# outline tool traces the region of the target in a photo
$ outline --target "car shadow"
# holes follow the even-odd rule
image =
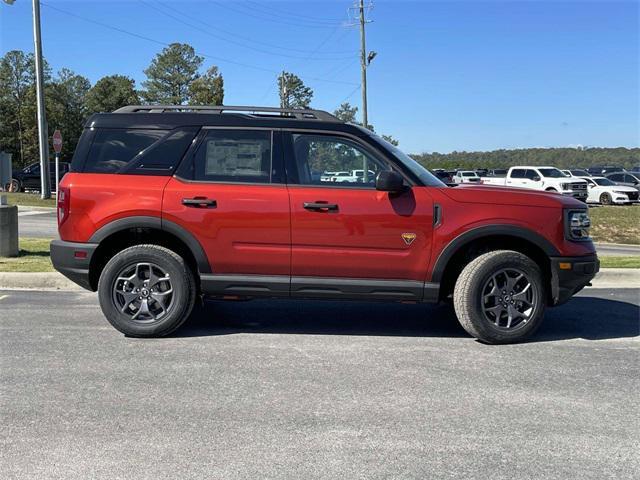
[[[443,304],[439,305],[324,301],[255,300],[244,302],[207,301],[204,308],[198,309],[187,323],[175,333],[175,337],[192,337],[246,333],[279,334],[398,336],[413,337],[469,337],[456,320],[452,307]],[[542,342],[581,338],[591,340],[622,338],[638,336],[640,332],[640,306],[617,300],[583,296],[573,299],[565,305],[547,310],[544,324],[528,342]]]

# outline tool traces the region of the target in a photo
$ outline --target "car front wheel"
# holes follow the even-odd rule
[[[543,320],[546,298],[542,272],[537,264],[528,257],[518,252],[505,250],[484,253],[466,265],[456,282],[453,295],[455,312],[462,326],[469,334],[486,343],[494,344],[515,343],[523,340],[535,332]]]
[[[609,205],[612,204],[612,199],[611,195],[607,193],[603,193],[600,198],[600,200],[601,204],[605,205]]]
[[[193,273],[183,259],[171,250],[155,245],[137,245],[126,249],[115,255],[105,266],[100,276],[98,287],[100,306],[107,320],[118,330],[128,336],[135,337],[158,337],[168,335],[180,327],[189,316],[195,303],[196,287]]]

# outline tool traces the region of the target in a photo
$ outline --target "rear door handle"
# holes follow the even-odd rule
[[[216,208],[217,206],[217,201],[215,200],[209,199],[205,197],[196,197],[192,198],[182,198],[182,204],[189,207],[195,207]]]
[[[303,208],[312,211],[338,211],[338,204],[331,204],[324,202],[303,202]]]

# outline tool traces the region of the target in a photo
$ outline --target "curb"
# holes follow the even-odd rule
[[[45,290],[54,291],[58,290],[73,291],[86,291],[81,287],[72,282],[58,272],[34,273],[0,272],[0,289],[27,290]],[[600,271],[592,282],[592,288],[640,288],[640,269],[608,268]]]
[[[0,289],[29,290],[48,290],[82,291],[84,289],[69,280],[61,274],[56,272],[31,272],[27,273],[17,272],[0,272]]]
[[[592,282],[594,288],[640,288],[640,269],[616,268],[608,268],[600,270]]]

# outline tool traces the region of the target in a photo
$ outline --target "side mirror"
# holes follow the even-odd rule
[[[534,176],[532,180],[537,182],[541,180],[541,177],[537,175],[535,176]]]
[[[377,190],[381,191],[385,191],[393,193],[398,193],[404,191],[405,187],[403,177],[398,173],[394,171],[387,171],[381,171],[377,176],[375,185]]]

